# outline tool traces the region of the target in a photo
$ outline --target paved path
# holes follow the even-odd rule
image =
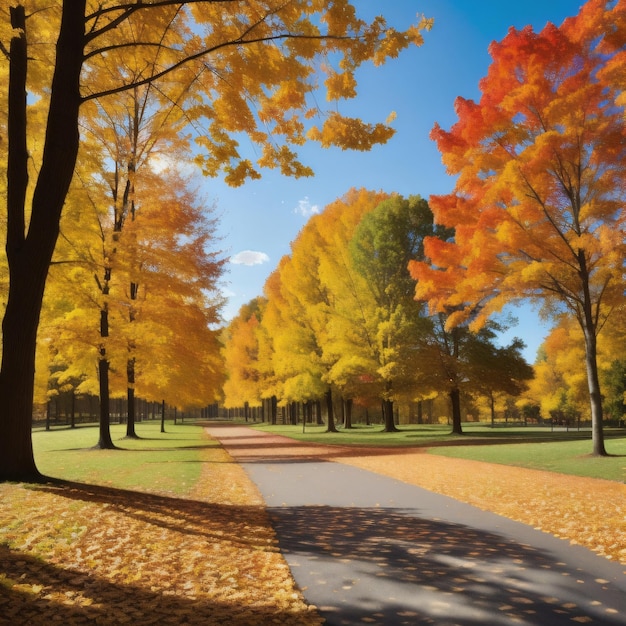
[[[589,551],[524,525],[429,491],[355,467],[325,460],[327,448],[306,445],[241,426],[213,425],[207,429],[247,471],[265,499],[284,556],[307,601],[315,605],[330,626],[365,624],[388,626],[433,624],[439,626],[536,626],[572,626],[576,624],[614,626],[626,624],[626,578],[623,567]]]

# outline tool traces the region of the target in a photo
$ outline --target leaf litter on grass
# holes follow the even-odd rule
[[[618,482],[523,468],[427,454],[424,450],[396,455],[392,449],[380,454],[349,455],[338,460],[401,480],[499,514],[583,546],[611,560],[626,564],[626,485]]]
[[[275,624],[313,626],[324,623],[315,610],[304,602],[280,553],[260,496],[241,468],[222,450],[212,450],[211,456],[222,455],[218,462],[204,463],[202,475],[193,492],[186,499],[164,494],[125,491],[109,487],[57,481],[44,484],[0,484],[0,624],[148,624],[190,624],[244,626]]]

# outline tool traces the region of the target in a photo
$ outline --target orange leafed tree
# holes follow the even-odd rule
[[[260,373],[258,368],[259,352],[258,329],[261,313],[261,299],[256,299],[246,305],[242,306],[237,316],[232,320],[224,331],[222,351],[227,378],[223,386],[224,406],[228,408],[247,406],[259,406],[261,399]]]
[[[458,177],[452,194],[431,197],[430,203],[437,222],[455,228],[455,242],[427,241],[426,253],[431,263],[413,263],[410,270],[417,281],[416,296],[429,301],[432,311],[454,311],[447,320],[449,326],[470,322],[475,329],[508,301],[529,297],[571,315],[579,324],[584,336],[586,371],[591,408],[594,454],[605,455],[597,355],[597,335],[614,307],[623,299],[624,225],[624,183],[626,172],[626,154],[623,81],[626,33],[624,14],[626,3],[590,0],[576,17],[566,20],[560,28],[549,23],[541,32],[511,29],[503,40],[489,48],[493,61],[480,86],[482,94],[479,102],[457,98],[456,105],[458,121],[448,132],[436,125],[432,132],[449,173]]]

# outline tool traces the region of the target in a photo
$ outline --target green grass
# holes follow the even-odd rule
[[[549,428],[518,427],[512,428],[464,424],[465,435],[451,435],[449,425],[402,426],[397,433],[384,433],[380,425],[357,427],[335,433],[324,433],[325,427],[307,425],[303,434],[301,426],[255,424],[255,428],[307,442],[352,446],[426,446],[432,454],[469,459],[624,482],[626,478],[626,439],[624,431],[607,431],[606,447],[611,457],[592,457],[589,432],[551,432]],[[180,495],[186,495],[199,479],[203,459],[209,449],[219,450],[219,444],[204,435],[201,426],[191,424],[166,424],[166,433],[160,433],[160,422],[145,422],[137,424],[138,439],[125,439],[125,425],[113,425],[110,432],[118,450],[93,450],[98,438],[98,430],[95,426],[34,431],[33,443],[37,465],[41,472],[50,477],[113,486],[126,489],[153,490]]]
[[[33,447],[38,468],[46,476],[68,480],[112,486],[123,489],[147,491],[153,490],[184,496],[196,483],[200,475],[204,453],[209,448],[219,449],[218,442],[208,439],[200,426],[187,424],[166,424],[166,433],[160,433],[160,422],[141,422],[135,427],[140,439],[125,439],[126,425],[111,425],[111,434],[114,444],[120,449],[110,450],[93,449],[98,440],[98,428],[95,426],[33,431]]]
[[[535,443],[517,443],[490,445],[461,445],[431,448],[429,452],[437,455],[488,462],[556,472],[566,474],[626,482],[626,438],[606,438],[606,449],[610,456],[606,457],[595,457],[590,455],[591,443],[590,439],[566,441],[547,441]]]
[[[418,445],[431,441],[438,441],[444,438],[452,439],[458,437],[449,435],[450,427],[443,425],[432,425],[421,427],[403,427],[397,432],[385,433],[380,425],[373,425],[369,426],[359,425],[347,430],[338,427],[338,433],[325,433],[325,426],[306,425],[304,434],[302,425],[295,426],[289,425],[269,425],[265,423],[252,425],[254,428],[304,441],[333,445],[397,446]]]
[[[356,425],[351,429],[338,428],[338,433],[327,433],[324,426],[305,425],[304,433],[302,425],[271,425],[263,423],[251,425],[252,427],[299,440],[334,445],[385,446],[420,446],[445,443],[452,445],[462,442],[483,443],[502,441],[523,441],[588,440],[591,434],[586,431],[551,431],[549,427],[499,427],[493,428],[487,425],[470,423],[463,424],[464,435],[452,434],[449,425],[406,425],[398,427],[398,432],[385,433],[381,425]],[[626,435],[624,430],[621,435]]]
[[[401,426],[399,432],[385,433],[380,425],[358,427],[336,433],[324,433],[325,427],[307,425],[303,434],[301,426],[260,424],[253,426],[258,429],[304,441],[333,445],[406,447],[413,446],[427,447],[432,454],[538,469],[567,474],[626,482],[626,432],[608,429],[606,433],[606,448],[610,457],[594,457],[590,455],[592,448],[589,431],[553,431],[545,427],[492,427],[478,424],[463,424],[464,435],[451,435],[449,426],[441,425]]]

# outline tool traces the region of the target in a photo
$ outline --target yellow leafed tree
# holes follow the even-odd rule
[[[199,163],[208,175],[222,174],[230,184],[240,184],[248,177],[258,177],[261,167],[276,167],[293,176],[311,173],[297,158],[297,148],[310,137],[347,148],[365,149],[390,135],[376,123],[342,119],[321,110],[308,96],[318,90],[320,72],[327,71],[329,98],[354,97],[354,72],[368,60],[378,65],[410,45],[422,43],[422,30],[431,26],[426,21],[401,31],[391,28],[381,16],[370,23],[358,19],[354,5],[344,0],[276,0],[205,2],[119,2],[115,0],[17,0],[0,7],[0,83],[9,85],[1,109],[8,111],[6,153],[7,183],[7,257],[9,272],[8,298],[3,321],[3,345],[0,377],[0,479],[31,479],[39,476],[32,453],[31,428],[36,337],[47,274],[58,237],[61,216],[75,168],[80,141],[79,120],[84,103],[151,83],[177,82],[190,90],[195,106],[186,108],[185,115],[198,129]],[[26,92],[40,96],[46,108],[45,124],[39,128],[30,117]],[[238,142],[243,134],[259,147],[260,158],[254,164],[241,150]],[[122,58],[127,72],[107,75],[102,71],[109,60],[119,65]],[[30,178],[27,171],[34,146],[41,146],[41,158]],[[143,65],[126,61],[133,58],[146,61]]]

